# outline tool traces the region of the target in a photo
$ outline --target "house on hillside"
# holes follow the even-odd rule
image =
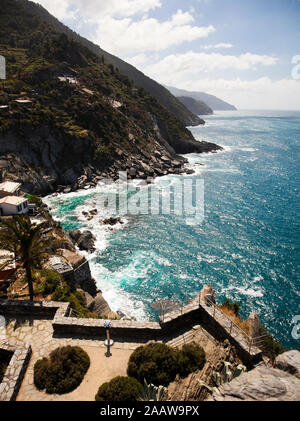
[[[30,99],[26,99],[18,98],[20,99],[16,99],[15,102],[18,104],[26,106],[32,106],[32,101]]]
[[[28,201],[26,198],[17,196],[7,196],[5,197],[0,199],[0,216],[9,216],[28,213]]]
[[[0,198],[3,198],[7,196],[19,196],[21,187],[21,183],[10,181],[5,181],[1,183],[0,184]]]
[[[72,76],[62,75],[64,76],[59,76],[58,79],[62,82],[67,82],[72,85],[78,85],[80,83],[76,77]]]
[[[6,280],[14,271],[16,267],[15,258],[15,257],[14,253],[7,250],[0,249],[0,281]]]

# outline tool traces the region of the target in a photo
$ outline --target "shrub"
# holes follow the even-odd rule
[[[35,274],[35,278],[44,278],[44,280],[36,287],[35,292],[37,293],[41,293],[45,296],[54,293],[56,289],[60,286],[62,280],[60,275],[55,271],[51,269],[44,269],[40,271],[39,271]]]
[[[134,378],[130,377],[125,377],[117,376],[110,381],[105,383],[100,386],[98,392],[95,397],[95,401],[136,401],[140,393],[142,393],[143,389],[142,385]]]
[[[235,316],[239,317],[240,315],[240,307],[239,303],[235,302],[229,302],[231,301],[227,298],[221,303],[220,307],[222,308],[226,308],[234,313]]]
[[[26,198],[27,198],[29,203],[34,204],[38,205],[37,206],[41,205],[42,201],[38,196],[31,194],[32,195],[27,195]]]
[[[261,336],[266,335],[263,339],[263,344],[259,346],[262,350],[264,355],[266,355],[273,363],[277,356],[285,351],[284,347],[278,342],[274,339],[272,335],[261,325],[260,328],[260,334]]]
[[[177,351],[165,344],[159,343],[152,343],[148,345],[139,347],[131,354],[128,365],[127,374],[132,377],[134,377],[141,383],[143,383],[145,378],[148,383],[151,383],[157,386],[161,385],[166,386],[175,379],[175,377],[178,372],[178,361]]]
[[[194,343],[190,343],[192,344],[187,344],[183,345],[182,349],[178,351],[178,360],[179,374],[184,377],[193,372],[199,369],[202,369],[206,361],[205,352],[202,347]]]
[[[67,346],[65,347],[60,347],[51,352],[49,358],[44,358],[37,361],[34,366],[34,385],[40,390],[46,390],[46,393],[53,394],[53,393],[62,394],[71,392],[79,386],[83,379],[90,365],[90,360],[88,355],[82,348],[78,347]]]

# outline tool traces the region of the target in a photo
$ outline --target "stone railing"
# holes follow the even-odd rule
[[[227,319],[219,310],[217,315],[213,313],[213,308],[209,306],[199,297],[186,305],[179,310],[166,314],[160,318],[159,323],[155,322],[126,320],[110,320],[110,327],[115,340],[150,340],[159,340],[163,341],[171,334],[175,335],[180,329],[189,328],[196,324],[200,324],[203,327],[214,337],[219,340],[228,339],[240,352],[241,358],[245,361],[259,360],[261,357],[261,350],[254,346],[251,348],[244,335],[236,329],[231,329]],[[103,319],[81,318],[69,317],[70,311],[70,304],[61,302],[17,301],[0,299],[0,314],[6,315],[7,314],[22,315],[26,314],[31,317],[44,315],[52,317],[52,325],[55,334],[64,334],[95,337],[101,337],[105,336],[106,330]]]
[[[25,374],[26,369],[30,359],[31,353],[31,347],[29,344],[18,342],[5,341],[0,343],[0,351],[11,355],[11,357],[0,386],[0,401],[10,401],[15,400]]]

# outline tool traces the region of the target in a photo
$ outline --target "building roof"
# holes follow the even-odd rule
[[[73,269],[72,267],[63,257],[59,256],[54,256],[49,259],[49,266],[56,271],[61,274],[68,272],[73,271]]]
[[[19,183],[11,181],[6,181],[1,183],[0,184],[0,191],[3,191],[9,193],[13,193],[18,190],[21,186],[21,183]]]
[[[0,270],[3,271],[13,269],[15,268],[15,257],[14,253],[7,250],[1,249],[0,250]],[[2,264],[6,264],[6,266],[1,268]]]
[[[33,102],[31,100],[23,99],[16,99],[15,102],[22,104],[28,104]]]
[[[0,200],[0,204],[7,204],[17,206],[27,201],[27,199],[23,197],[15,196],[7,196],[1,199]]]

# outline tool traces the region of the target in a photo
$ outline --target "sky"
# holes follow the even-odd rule
[[[36,0],[57,18],[81,35],[91,40],[105,50],[132,64],[144,73],[162,84],[188,90],[200,91],[212,94],[242,109],[257,109],[300,110],[300,0]]]

